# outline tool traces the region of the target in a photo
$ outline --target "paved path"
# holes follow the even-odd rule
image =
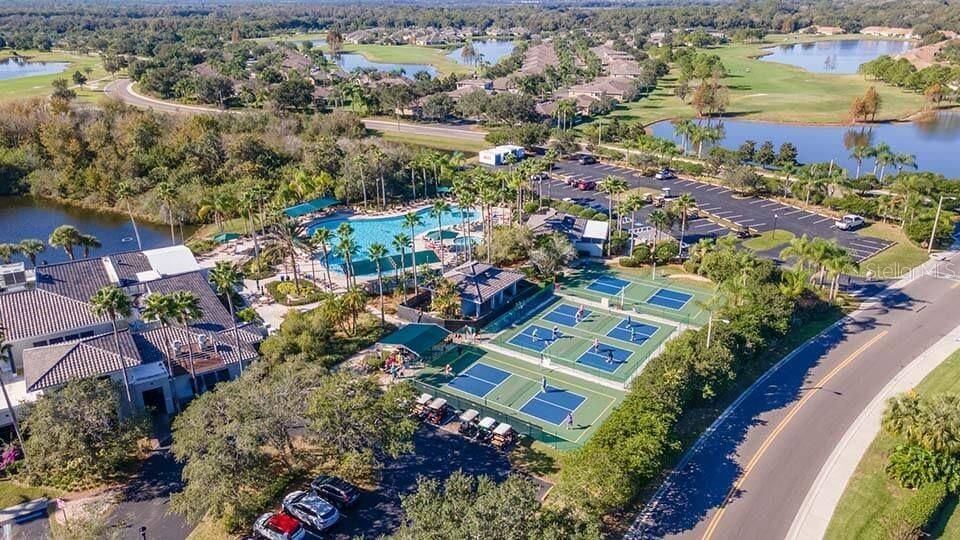
[[[699,208],[738,226],[745,226],[761,232],[773,230],[775,223],[778,230],[788,230],[798,236],[805,234],[811,237],[834,238],[858,260],[863,260],[892,245],[889,241],[862,236],[852,232],[841,231],[833,227],[834,218],[791,206],[775,200],[757,197],[742,198],[737,196],[728,188],[684,178],[661,181],[641,176],[634,170],[610,164],[581,165],[573,161],[561,161],[553,168],[560,174],[576,179],[598,180],[611,175],[624,178],[630,186],[654,189],[670,188],[673,194],[691,193]],[[726,234],[728,229],[704,218],[689,222],[689,243],[696,242],[699,238]],[[647,206],[641,215],[646,216],[652,210]]]
[[[955,307],[960,300],[960,281],[951,277],[960,257],[953,253],[951,258],[924,265],[929,274],[907,279],[892,286],[879,301],[866,305],[798,349],[760,379],[722,415],[675,468],[634,524],[628,538],[672,537],[729,539],[744,538],[784,538],[824,463],[858,416],[902,369],[958,325]]]
[[[133,88],[133,82],[129,79],[119,79],[106,86],[105,92],[112,97],[141,108],[147,108],[161,112],[177,114],[212,114],[227,113],[240,114],[239,110],[226,110],[210,107],[180,104],[147,96],[140,93]],[[458,126],[431,124],[419,124],[372,119],[362,119],[363,123],[369,129],[395,133],[410,133],[448,139],[459,139],[474,142],[481,142],[485,140],[486,132],[475,130],[470,125]]]

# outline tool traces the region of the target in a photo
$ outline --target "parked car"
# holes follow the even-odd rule
[[[587,180],[582,180],[578,182],[576,187],[580,190],[584,191],[597,189],[596,188],[597,185],[595,181]]]
[[[587,154],[583,154],[578,159],[578,163],[581,165],[588,165],[595,164],[598,162],[594,156]]]
[[[316,493],[304,491],[294,491],[286,496],[283,501],[283,510],[293,516],[306,527],[317,532],[321,532],[333,526],[340,518],[339,511],[329,502]]]
[[[667,168],[662,168],[653,176],[657,180],[666,180],[675,179],[676,175],[671,169]]]
[[[315,492],[338,508],[345,508],[356,502],[360,495],[360,491],[353,485],[337,477],[326,475],[319,476],[310,483],[310,488]]]
[[[304,528],[298,520],[293,516],[285,512],[268,512],[259,517],[255,522],[254,527],[254,531],[260,536],[269,540],[304,540],[306,533]]]
[[[836,221],[834,225],[837,229],[848,231],[855,230],[865,225],[864,218],[859,215],[849,214],[843,216],[841,219]]]

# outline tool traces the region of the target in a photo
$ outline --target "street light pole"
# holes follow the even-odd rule
[[[779,217],[779,216],[776,212],[774,215],[773,224],[772,239],[775,240],[775,238],[777,230],[777,221]]]
[[[712,340],[713,317],[712,313],[708,320],[708,331],[706,341],[706,349],[710,348]],[[730,321],[726,319],[718,319],[719,322],[726,324],[730,324]]]
[[[935,214],[935,218],[932,227],[931,235],[929,241],[927,250],[927,254],[930,255],[935,237],[940,215],[942,210],[942,206],[944,199],[952,200],[956,200],[956,197],[947,197],[941,194],[938,203],[937,210]]]

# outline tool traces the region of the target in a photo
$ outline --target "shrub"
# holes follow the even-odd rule
[[[523,210],[525,214],[531,214],[536,212],[540,207],[539,201],[529,201],[524,204]]]
[[[637,260],[642,263],[649,262],[651,257],[651,249],[649,245],[645,244],[638,244],[634,249],[632,254],[633,258]]]
[[[629,268],[638,267],[643,265],[644,263],[634,257],[621,257],[617,260],[621,266]]]
[[[236,314],[238,319],[243,322],[252,322],[258,320],[259,316],[255,309],[251,307],[248,307],[238,310]]]
[[[705,166],[699,163],[683,161],[678,161],[675,163],[675,167],[679,172],[694,175],[701,175],[705,172]]]
[[[629,238],[628,233],[620,231],[620,232],[615,231],[611,234],[610,245],[610,252],[614,255],[620,255],[626,251]]]
[[[960,487],[960,463],[953,457],[944,453],[931,451],[916,445],[899,445],[891,454],[885,470],[889,477],[903,487],[911,489],[920,487],[935,482],[942,482],[953,492],[957,492]]]
[[[663,242],[656,246],[654,253],[654,258],[658,264],[667,264],[679,255],[679,243],[675,241],[666,241],[668,242]]]
[[[186,245],[194,255],[201,255],[211,252],[217,245],[217,243],[211,240],[203,239],[197,240],[189,240]]]
[[[947,489],[943,483],[937,482],[924,485],[904,501],[890,514],[881,519],[882,536],[892,540],[913,540],[923,536],[923,532],[933,521],[947,497]]]
[[[273,299],[279,303],[290,306],[302,305],[319,301],[323,293],[310,282],[301,279],[299,282],[299,293],[293,281],[274,281],[267,284],[266,289]]]
[[[831,209],[847,213],[857,214],[865,217],[876,218],[880,217],[879,214],[877,200],[869,198],[853,195],[849,195],[844,197],[834,198],[828,198],[823,201],[823,205]]]

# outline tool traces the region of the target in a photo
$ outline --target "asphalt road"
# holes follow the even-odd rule
[[[956,307],[960,301],[960,280],[954,277],[960,261],[960,256],[937,264],[940,274],[923,275],[881,301],[856,313],[803,347],[742,396],[738,402],[681,461],[636,521],[627,539],[672,537],[714,539],[772,539],[785,537],[811,485],[837,443],[863,409],[904,366],[957,326]]]
[[[119,79],[106,85],[105,92],[110,96],[137,107],[150,109],[160,112],[176,114],[199,114],[237,113],[241,112],[209,107],[179,104],[142,95],[132,88],[132,81],[128,79]],[[481,142],[485,140],[486,132],[474,130],[470,125],[458,126],[431,124],[417,124],[406,122],[397,122],[385,120],[363,119],[364,124],[368,129],[396,133],[412,133],[423,136],[431,136],[447,139],[457,139],[474,142]]]
[[[672,194],[690,193],[696,201],[699,208],[738,226],[745,226],[760,232],[772,230],[776,226],[778,230],[788,230],[798,236],[805,234],[811,237],[834,239],[858,260],[864,260],[891,245],[888,241],[861,236],[853,232],[842,231],[832,227],[835,219],[784,204],[774,200],[757,197],[744,198],[737,196],[728,188],[681,178],[662,181],[640,176],[634,170],[604,163],[581,165],[574,161],[560,161],[554,168],[556,173],[575,179],[600,180],[607,176],[617,176],[626,180],[631,187],[642,187],[660,190],[666,187],[671,189]],[[729,230],[707,220],[690,222],[691,243],[703,236],[723,235]],[[777,253],[766,253],[765,255],[776,257]],[[600,193],[596,197],[604,198]],[[650,212],[648,208],[643,216]]]

